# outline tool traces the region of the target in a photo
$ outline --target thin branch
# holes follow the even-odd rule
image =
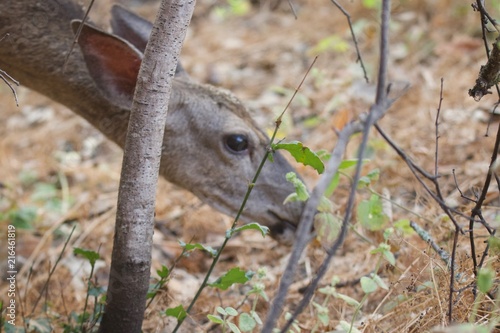
[[[475,8],[480,11],[481,15],[485,17],[493,26],[493,27],[496,31],[500,33],[500,27],[496,20],[486,11],[483,4],[484,0],[477,0],[476,3],[476,7]],[[487,23],[486,19],[483,22],[485,27]]]
[[[443,210],[450,218],[456,227],[460,228],[462,233],[464,233],[460,226],[453,215],[454,214],[458,215],[469,220],[475,221],[471,217],[455,209],[448,207],[446,203],[440,194],[441,193],[434,193],[424,181],[420,175],[429,180],[436,186],[434,187],[440,187],[436,177],[428,173],[419,166],[413,162],[409,156],[388,136],[378,124],[375,124],[374,126],[387,143],[391,146],[407,165],[417,180],[428,194],[432,197],[432,199],[438,203]]]
[[[452,314],[452,303],[454,288],[454,284],[455,276],[454,272],[455,268],[455,262],[458,239],[458,235],[461,229],[456,223],[455,226],[455,235],[453,245],[452,247],[451,260],[446,260],[450,270],[449,309],[448,310],[448,321],[451,322]],[[439,145],[439,121],[441,110],[442,103],[443,99],[443,83],[445,79],[441,78],[439,101],[436,114],[435,123],[435,176],[438,177]],[[440,188],[439,184],[436,179],[436,192],[439,197],[443,198]],[[435,244],[431,243],[434,249]],[[439,253],[443,250],[439,250],[438,253]],[[450,257],[446,254],[448,259]]]
[[[309,303],[319,282],[326,272],[331,261],[339,247],[343,244],[351,216],[354,203],[356,190],[361,171],[362,161],[367,143],[370,129],[385,113],[389,104],[387,100],[386,79],[386,73],[388,58],[388,30],[390,15],[390,0],[384,0],[382,7],[381,48],[376,104],[372,106],[367,116],[361,121],[349,123],[340,131],[338,140],[328,164],[327,169],[318,184],[314,189],[304,209],[297,233],[297,238],[292,253],[282,277],[277,295],[272,304],[262,332],[267,333],[271,332],[282,310],[288,289],[293,281],[293,277],[298,265],[298,261],[308,242],[309,234],[316,208],[331,179],[337,171],[349,139],[352,134],[361,130],[363,131],[363,138],[359,150],[358,161],[339,237],[337,239],[327,252],[327,256],[321,265],[318,271],[292,316],[281,330],[281,332],[287,332],[294,320],[305,308]]]
[[[349,13],[335,0],[331,0],[332,3],[343,13],[347,20],[356,51],[357,57],[356,62],[359,62],[362,69],[365,80],[368,84],[369,81],[369,78],[368,78],[366,69],[364,65],[358,45],[357,39],[352,26],[351,17]]]
[[[440,138],[439,131],[439,121],[441,109],[443,98],[443,84],[444,80],[445,79],[441,78],[440,93],[440,97],[436,115],[435,122],[435,168],[434,173],[435,177],[438,177],[438,159],[439,153],[438,155],[439,149],[439,136]]]
[[[39,302],[44,294],[48,289],[48,286],[51,279],[58,265],[62,259],[65,252],[66,248],[70,241],[76,226],[74,226],[71,231],[66,240],[61,251],[60,252],[58,257],[55,262],[54,266],[50,269],[50,266],[49,269],[49,273],[47,278],[42,288],[39,293],[39,295],[35,302],[29,315],[27,316],[32,316],[37,307]]]
[[[289,0],[287,1],[291,11],[292,11],[292,15],[293,14],[295,19],[299,18],[298,17],[297,12],[291,0]]]
[[[262,332],[271,332],[282,310],[289,287],[293,282],[293,278],[297,269],[299,259],[301,255],[311,238],[310,232],[314,216],[316,212],[316,208],[323,194],[331,180],[337,171],[345,151],[347,145],[352,134],[360,132],[363,128],[360,122],[353,122],[346,125],[339,133],[336,145],[331,155],[324,173],[317,185],[312,192],[303,212],[297,233],[297,237],[290,257],[286,268],[281,278],[280,284],[277,295],[274,300],[263,328]],[[343,240],[347,227],[347,223],[343,223],[337,242],[340,246],[339,240]],[[322,278],[322,273],[319,270],[316,277],[321,276]],[[305,298],[309,293],[310,288],[308,288],[304,297]],[[286,332],[286,326],[281,330]],[[353,182],[353,188],[356,188]],[[334,250],[329,252],[333,254]],[[313,279],[312,283],[316,282]]]
[[[448,313],[448,321],[452,323],[453,298],[454,286],[455,275],[454,270],[455,272],[455,265],[454,265],[456,257],[456,248],[457,246],[459,233],[458,230],[455,230],[454,237],[453,245],[453,249],[451,257],[450,272],[450,283],[449,292]]]
[[[477,195],[476,194],[476,199],[473,199],[466,196],[464,194],[460,188],[460,187],[457,180],[456,176],[455,169],[452,169],[452,173],[454,180],[455,186],[458,191],[460,194],[461,198],[465,199],[466,200],[471,202],[476,203],[477,199]]]
[[[19,86],[20,85],[18,81],[16,80],[6,72],[0,69],[0,79],[9,87],[13,94],[15,99],[16,105],[18,108],[19,106],[19,105],[17,93],[15,89],[12,85],[12,83],[17,86]],[[5,36],[1,39],[5,38]]]
[[[338,249],[342,246],[346,236],[354,204],[356,191],[361,172],[362,163],[361,163],[366,147],[368,139],[369,131],[375,122],[382,117],[386,110],[386,108],[375,105],[372,108],[364,125],[363,132],[363,139],[360,145],[358,159],[349,197],[341,228],[337,239],[327,251],[327,256],[322,263],[313,279],[309,285],[301,301],[300,301],[291,317],[287,322],[280,332],[283,333],[287,332],[293,322],[303,310],[307,307],[315,292],[319,283],[328,270],[330,264]]]
[[[487,12],[483,5],[483,0],[476,0],[476,4],[472,7],[480,13],[482,36],[486,54],[488,60],[486,64],[482,66],[475,84],[473,88],[469,90],[469,95],[473,97],[478,102],[484,95],[492,93],[488,90],[491,86],[495,85],[498,96],[500,96],[500,88],[498,84],[498,76],[500,72],[500,48],[498,44],[500,41],[500,35],[493,44],[493,50],[490,52],[488,41],[486,36],[488,19],[492,24],[499,34],[500,32],[495,21]]]
[[[438,254],[445,264],[449,267],[451,263],[450,260],[450,254],[448,253],[439,246],[434,240],[429,233],[420,226],[415,222],[414,221],[410,221],[410,226],[417,234],[420,238],[426,242],[431,245],[432,249]]]
[[[475,206],[472,208],[469,223],[469,231],[470,229],[469,237],[471,249],[471,255],[473,262],[473,270],[475,275],[477,276],[477,272],[478,266],[476,257],[476,253],[474,239],[474,229],[473,231],[475,216],[482,216],[482,206],[486,197],[491,182],[493,171],[493,166],[496,164],[498,153],[500,146],[500,126],[498,126],[497,133],[495,143],[493,148],[487,176],[486,177],[481,193],[477,201]]]
[[[64,62],[63,65],[63,73],[66,71],[67,65],[70,57],[75,47],[78,42],[78,39],[84,26],[87,21],[88,16],[90,12],[95,1],[96,0],[91,0],[89,5],[86,11],[79,27],[76,33],[72,44],[68,52]]]

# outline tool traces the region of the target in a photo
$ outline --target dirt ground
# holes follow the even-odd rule
[[[368,109],[374,98],[378,56],[379,12],[358,1],[340,2],[351,16],[370,83],[364,81],[345,16],[329,1],[302,0],[292,1],[297,17],[293,14],[287,1],[266,1],[249,7],[241,15],[229,10],[226,1],[199,1],[182,54],[183,65],[194,79],[229,89],[251,107],[258,123],[270,131],[316,54],[319,58],[287,114],[281,133],[288,140],[298,140],[315,150],[332,150],[336,141],[335,129],[343,119],[353,120]],[[77,227],[69,246],[99,251],[101,257],[96,274],[99,284],[106,286],[114,228],[114,217],[122,151],[71,111],[23,87],[16,88],[20,107],[15,106],[11,91],[0,81],[0,213],[33,206],[36,216],[28,229],[18,231],[18,258],[23,264],[19,274],[18,287],[28,304],[38,297],[51,265],[56,261],[72,226]],[[378,124],[420,166],[432,174],[435,170],[436,142],[436,116],[443,78],[443,99],[440,112],[438,161],[441,190],[446,203],[467,215],[474,204],[460,196],[474,197],[483,188],[499,122],[489,114],[498,98],[494,93],[485,97],[478,103],[467,95],[486,59],[478,14],[471,9],[470,2],[456,0],[434,1],[395,1],[392,6],[389,78],[396,90],[408,82],[411,87],[391,108]],[[389,287],[369,295],[353,323],[361,332],[422,332],[448,325],[449,270],[430,245],[415,234],[396,233],[390,240],[391,250],[397,258],[395,266],[383,263],[378,273]],[[451,252],[454,227],[435,201],[429,196],[404,162],[374,130],[369,141],[369,156],[363,173],[379,168],[381,176],[371,185],[374,191],[390,198],[386,213],[391,214],[388,227],[401,220],[411,220],[424,228],[441,248]],[[191,194],[162,180],[158,189],[152,275],[163,265],[170,266],[181,251],[177,240],[200,242],[215,247],[221,244],[232,219],[203,204]],[[266,269],[265,292],[272,299],[287,261],[290,248],[250,231],[232,240],[215,271],[214,278],[235,266],[255,271]],[[360,226],[355,215],[345,243],[331,264],[322,286],[328,286],[333,276],[339,276],[342,285],[336,290],[359,301],[365,296],[357,280],[375,270],[375,256],[369,253],[383,240],[382,231],[369,231]],[[43,300],[50,310],[43,312],[40,304],[35,314],[51,318],[55,331],[63,331],[57,324],[65,321],[72,311],[82,313],[89,270],[84,260],[76,257],[67,249]],[[172,322],[163,313],[166,308],[189,303],[210,264],[209,256],[196,252],[179,262],[171,280],[147,310],[144,332],[169,332]],[[215,306],[241,306],[240,311],[249,311],[252,302],[243,300],[247,287],[241,286],[222,292],[206,290],[196,307],[186,332],[217,332],[219,328],[208,322],[205,315],[215,313]],[[453,321],[460,323],[467,322],[473,305],[472,288],[465,288],[474,281],[468,234],[458,236],[456,289],[465,289],[453,296]],[[297,320],[302,332],[338,332],[340,321],[353,321],[354,309],[341,299],[331,297],[327,303],[329,321],[325,326],[318,320],[316,307],[312,305]],[[320,243],[314,242],[304,256],[284,310],[291,312],[302,297],[301,288],[307,286],[325,255]],[[491,185],[483,213],[491,224],[498,220],[498,189]],[[344,176],[332,199],[339,217],[344,213],[350,179]],[[100,1],[91,16],[101,27],[108,24],[111,1]],[[132,10],[152,20],[158,4],[153,1],[140,5],[122,2]],[[476,322],[485,323],[499,311],[485,301]],[[311,189],[319,178],[314,170],[296,165]],[[485,1],[492,16],[500,20],[500,6],[496,0]],[[349,145],[345,158],[355,158],[359,142],[357,135]],[[479,255],[484,248],[485,232],[478,227],[476,244]],[[270,303],[261,300],[255,309],[264,319]],[[369,190],[358,190],[357,203],[370,197]],[[4,214],[0,228],[2,236],[12,215]],[[318,292],[313,301],[322,305],[326,297]],[[459,224],[466,230],[469,221],[458,217]],[[42,189],[44,184],[52,184],[54,191]],[[495,265],[495,256],[487,260]]]

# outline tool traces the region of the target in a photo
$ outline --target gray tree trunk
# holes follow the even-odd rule
[[[179,55],[194,8],[195,0],[163,0],[161,4],[139,73],[124,151],[124,156],[119,191],[114,243],[106,308],[99,332],[140,332],[144,316],[146,296],[150,279],[151,255],[154,218],[155,199],[164,131],[172,80],[175,74]]]

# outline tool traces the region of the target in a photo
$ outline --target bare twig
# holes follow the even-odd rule
[[[319,201],[332,178],[337,171],[350,136],[355,132],[363,131],[363,138],[359,150],[358,161],[340,234],[337,239],[327,252],[327,256],[320,267],[315,277],[308,288],[302,300],[297,306],[292,316],[281,330],[281,332],[286,332],[295,319],[309,303],[319,282],[327,271],[328,267],[338,248],[343,244],[352,212],[357,184],[361,170],[361,164],[368,138],[369,131],[375,122],[382,117],[390,103],[387,101],[386,78],[386,73],[388,57],[388,27],[390,15],[390,0],[384,0],[382,8],[381,51],[376,102],[371,108],[367,116],[363,120],[349,123],[340,131],[337,143],[332,153],[325,172],[318,184],[312,192],[303,212],[297,233],[297,238],[293,248],[292,253],[282,277],[277,295],[273,302],[264,326],[262,332],[267,333],[271,332],[282,310],[289,286],[293,281],[293,277],[298,265],[298,261],[310,238],[310,232],[314,215]]]
[[[436,189],[440,189],[440,186],[437,180],[438,178],[435,176],[430,174],[412,161],[410,157],[392,140],[378,124],[375,124],[374,126],[387,143],[393,148],[396,152],[405,162],[417,180],[431,197],[434,201],[438,203],[443,210],[450,218],[454,225],[459,228],[461,233],[465,233],[464,232],[461,227],[456,220],[453,214],[455,214],[468,219],[472,219],[462,212],[452,208],[448,207],[440,191],[440,190],[435,193],[424,181],[421,176],[431,181]]]
[[[331,0],[332,3],[343,13],[346,18],[347,19],[351,34],[353,40],[357,55],[357,59],[356,62],[359,62],[362,69],[365,80],[368,84],[369,80],[369,78],[368,78],[366,69],[364,65],[358,45],[357,39],[355,34],[353,28],[350,15],[336,0]]]
[[[298,17],[297,12],[291,0],[289,0],[287,1],[291,11],[292,11],[292,15],[293,14],[295,19],[299,18]]]
[[[497,158],[500,145],[500,125],[497,132],[497,133],[495,142],[490,161],[488,172],[481,193],[478,198],[474,207],[471,211],[471,216],[469,224],[469,239],[471,250],[471,257],[473,261],[473,270],[475,275],[477,276],[478,269],[481,267],[488,253],[489,248],[487,245],[483,253],[479,265],[477,261],[476,248],[474,240],[474,228],[475,217],[479,217],[480,221],[486,228],[490,234],[494,234],[494,230],[488,227],[488,226],[482,215],[482,206],[485,200],[491,181],[493,175],[499,184],[497,175],[495,173],[494,166],[497,162]],[[486,71],[490,71],[500,73],[500,50],[498,46],[498,41],[500,41],[500,37],[497,38],[497,43],[494,43],[494,47],[490,55],[490,52],[486,35],[488,21],[492,23],[495,29],[499,32],[498,25],[494,19],[487,12],[481,0],[477,0],[473,8],[480,13],[482,33],[485,50],[488,61],[486,65],[481,67],[480,74],[476,82],[476,86],[480,80],[486,80],[481,74]],[[496,84],[497,93],[500,97],[500,90],[498,84]],[[498,101],[494,108],[498,107]],[[489,64],[491,68],[486,68]]]
[[[455,271],[456,249],[457,246],[459,233],[458,230],[455,230],[453,243],[452,248],[451,260],[450,267],[450,283],[449,292],[448,313],[448,321],[451,322],[453,317],[452,315],[453,311],[453,299],[454,287],[455,275],[454,271]]]
[[[0,79],[9,87],[13,94],[15,99],[16,105],[17,106],[19,106],[18,98],[17,93],[15,89],[12,84],[18,86],[20,85],[18,81],[16,80],[6,72],[0,69]],[[8,33],[0,39],[0,43],[4,38],[8,37]]]
[[[346,125],[339,133],[337,142],[324,173],[319,182],[312,192],[303,212],[297,233],[297,238],[294,244],[291,255],[284,273],[281,278],[280,286],[272,305],[262,332],[271,332],[272,329],[280,314],[290,285],[292,284],[294,275],[297,268],[299,259],[301,255],[311,238],[310,231],[318,203],[331,180],[337,171],[350,138],[352,134],[357,133],[363,130],[362,122],[353,122]],[[347,227],[347,223],[344,222],[338,239],[343,240]],[[310,291],[310,287],[315,281],[313,280],[311,284],[307,289],[304,298],[308,297]],[[319,270],[316,277],[322,275]],[[286,327],[281,330],[286,333]],[[354,183],[351,187],[355,188]],[[333,254],[334,250],[329,252]]]
[[[455,169],[452,169],[452,173],[454,180],[455,186],[459,193],[460,193],[461,197],[462,198],[468,201],[473,202],[475,203],[477,200],[477,194],[475,199],[470,198],[465,195],[464,194],[460,188],[460,187],[457,180],[455,172]],[[474,193],[475,195],[475,190]]]
[[[454,239],[453,243],[451,256],[451,260],[449,260],[449,256],[447,253],[446,256],[447,260],[446,261],[450,269],[450,277],[449,300],[448,319],[451,323],[452,313],[452,304],[454,288],[455,274],[454,275],[455,268],[456,248],[458,241],[458,236],[461,229],[456,223],[455,226]],[[435,176],[437,180],[438,175],[439,147],[439,122],[443,97],[443,83],[445,79],[441,78],[440,92],[440,96],[436,114],[435,123]],[[442,198],[440,187],[436,181],[436,192],[439,197]],[[431,246],[439,253],[443,252],[441,249],[437,250],[435,243],[431,242]]]
[[[39,302],[44,294],[48,289],[48,287],[49,283],[65,252],[66,248],[70,241],[74,231],[76,227],[74,226],[71,231],[66,240],[61,251],[52,268],[49,267],[49,273],[47,278],[40,292],[38,297],[34,303],[32,307],[32,309],[29,315],[29,316],[33,315],[33,314],[37,307]]]
[[[435,120],[435,168],[434,173],[435,177],[438,177],[438,167],[439,147],[439,122],[441,107],[443,99],[443,84],[444,80],[445,79],[441,78],[440,93],[440,97],[436,115]]]
[[[63,65],[63,72],[65,72],[70,57],[75,47],[78,42],[78,39],[85,24],[87,20],[89,14],[95,1],[96,0],[91,0],[89,5],[86,11],[79,27],[76,33],[72,44],[69,51],[68,52]]]
[[[492,93],[488,90],[491,86],[495,85],[498,94],[500,97],[500,90],[498,83],[500,76],[500,46],[498,45],[500,42],[500,35],[493,44],[493,49],[490,54],[488,40],[486,36],[488,20],[492,24],[499,34],[500,34],[497,23],[489,14],[484,7],[482,0],[476,0],[476,4],[472,6],[475,10],[479,11],[480,15],[482,32],[482,37],[488,61],[485,65],[481,67],[475,86],[469,90],[469,95],[477,101],[479,101],[484,95]]]
[[[417,233],[420,238],[426,242],[431,245],[432,249],[436,252],[445,263],[448,266],[450,266],[450,254],[448,253],[444,250],[435,242],[430,234],[415,222],[414,221],[410,221],[410,227]]]

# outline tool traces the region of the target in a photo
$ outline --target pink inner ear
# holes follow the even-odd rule
[[[99,31],[85,25],[82,31],[79,41],[90,74],[99,88],[109,97],[113,99],[125,97],[131,101],[133,97],[138,74],[142,59],[140,53],[124,41],[112,35]]]

